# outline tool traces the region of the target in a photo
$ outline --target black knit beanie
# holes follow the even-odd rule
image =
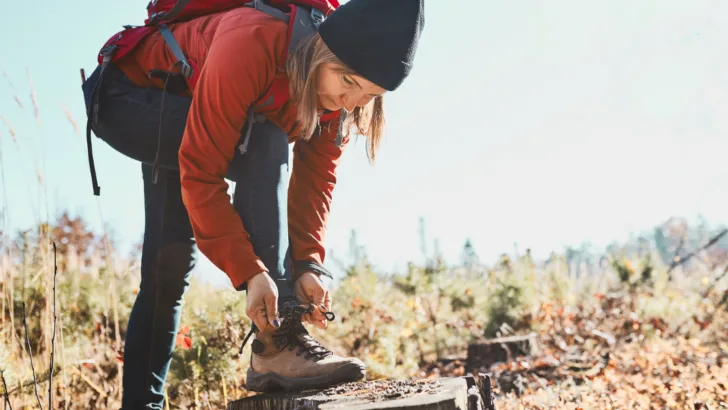
[[[419,38],[424,25],[424,0],[351,0],[339,7],[322,22],[319,28],[321,38],[331,50],[343,63],[363,77],[387,90],[392,91],[398,88],[411,71]]]

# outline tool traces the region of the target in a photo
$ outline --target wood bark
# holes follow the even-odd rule
[[[537,336],[534,332],[529,334],[513,336],[491,339],[481,343],[470,344],[468,348],[468,355],[465,368],[466,372],[475,372],[487,370],[493,363],[500,362],[507,362],[514,358],[521,356],[533,356],[538,354],[539,348]]]

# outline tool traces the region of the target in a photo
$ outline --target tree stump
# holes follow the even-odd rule
[[[495,410],[490,380],[489,376],[480,375],[448,378],[417,380],[397,380],[348,383],[323,390],[314,390],[293,394],[287,393],[261,394],[237,400],[229,404],[228,410],[373,410],[381,409],[432,410]]]
[[[540,348],[538,342],[536,333],[529,333],[531,334],[513,336],[491,339],[481,343],[470,344],[468,348],[468,355],[465,368],[465,372],[477,372],[490,367],[493,363],[500,362],[507,362],[514,358],[521,356],[532,356],[537,355]]]

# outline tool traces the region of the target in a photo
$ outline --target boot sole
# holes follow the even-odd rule
[[[249,368],[247,372],[247,378],[246,389],[250,391],[261,392],[271,392],[283,390],[287,392],[311,389],[321,389],[349,382],[354,382],[363,379],[366,374],[366,369],[356,364],[352,364],[340,368],[331,373],[317,376],[296,378],[282,376],[274,372],[262,373],[256,372]]]

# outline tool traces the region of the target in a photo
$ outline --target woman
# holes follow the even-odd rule
[[[179,324],[182,301],[195,260],[195,246],[229,277],[236,290],[247,290],[247,314],[256,325],[246,388],[256,390],[320,388],[365,377],[365,366],[359,359],[336,356],[309,335],[302,321],[325,329],[332,302],[319,276],[325,274],[323,241],[339,159],[352,131],[367,136],[369,153],[373,159],[383,132],[383,94],[396,89],[409,73],[424,22],[423,0],[351,0],[329,15],[312,35],[283,58],[288,25],[254,8],[242,7],[169,26],[185,56],[198,62],[199,77],[193,88],[162,93],[175,87],[172,81],[155,74],[174,65],[175,59],[159,33],[150,36],[119,62],[107,66],[98,86],[98,113],[91,125],[97,136],[122,153],[142,162],[145,203],[145,222],[140,289],[129,319],[125,345],[122,408],[162,408],[164,385]],[[290,83],[287,103],[270,111],[258,102],[282,70]],[[84,85],[87,105],[100,74],[98,68]],[[224,177],[236,182],[232,205]],[[292,172],[289,180],[289,143],[294,143]]]

